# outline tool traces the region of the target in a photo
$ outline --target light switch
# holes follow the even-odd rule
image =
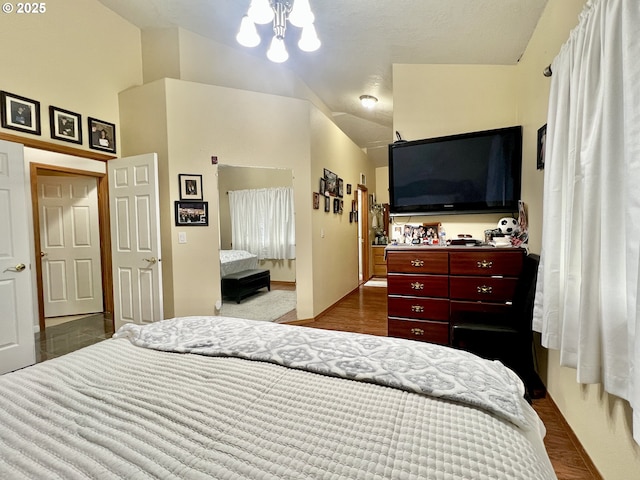
[[[179,244],[183,244],[187,243],[187,239],[186,232],[178,232],[178,240]]]

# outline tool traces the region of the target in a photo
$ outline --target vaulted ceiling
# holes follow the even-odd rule
[[[305,53],[298,51],[295,38],[285,39],[291,58],[280,66],[294,71],[318,96],[332,112],[335,123],[359,146],[366,149],[375,166],[386,165],[388,144],[394,140],[392,128],[393,106],[392,64],[466,64],[515,65],[524,51],[548,0],[309,0],[316,18],[315,23],[322,45],[317,52]],[[181,27],[225,45],[248,51],[234,40],[242,17],[246,12],[251,0],[99,0],[106,6],[140,28]],[[379,100],[374,110],[363,109],[358,99],[361,94],[375,95]],[[269,36],[263,35],[263,43],[250,51],[264,59]]]

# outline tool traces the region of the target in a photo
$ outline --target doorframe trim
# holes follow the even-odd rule
[[[103,308],[105,319],[113,319],[113,309],[114,305],[113,292],[113,282],[111,266],[111,241],[109,217],[108,178],[106,173],[94,172],[46,164],[30,163],[30,180],[34,239],[38,310],[39,328],[44,332],[45,325],[42,271],[42,263],[40,259],[41,246],[40,229],[40,217],[37,181],[40,174],[44,172],[53,172],[73,176],[93,177],[97,179],[98,213],[102,284],[103,288]]]
[[[370,273],[370,248],[369,221],[369,211],[371,207],[368,196],[368,189],[365,185],[359,184],[356,187],[362,196],[362,212],[358,212],[358,221],[362,222],[357,228],[362,228],[362,276],[363,274],[362,283],[366,282],[371,278]]]

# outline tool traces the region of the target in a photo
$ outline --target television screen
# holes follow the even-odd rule
[[[425,215],[503,212],[517,212],[521,189],[522,143],[522,126],[512,127],[420,140],[399,142],[389,145],[389,177],[390,213],[397,215]]]

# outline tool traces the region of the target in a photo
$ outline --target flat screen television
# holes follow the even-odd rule
[[[521,191],[522,149],[522,126],[504,128],[412,141],[400,141],[389,145],[389,179],[390,213],[394,215],[421,215],[517,212]]]

